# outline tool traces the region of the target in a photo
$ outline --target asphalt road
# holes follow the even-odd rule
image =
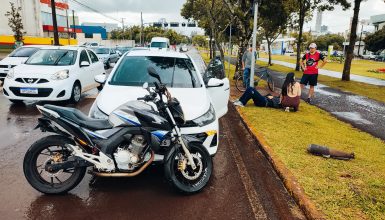
[[[22,163],[25,152],[33,142],[48,134],[33,129],[40,115],[36,108],[36,103],[27,103],[27,105],[13,105],[1,94],[0,99],[0,199],[0,207],[1,219],[129,219],[305,219],[303,214],[285,189],[281,181],[266,158],[265,158],[230,105],[228,114],[220,120],[220,147],[214,159],[214,171],[208,186],[201,193],[189,196],[180,195],[167,185],[163,178],[162,165],[154,165],[138,176],[133,178],[95,178],[88,174],[79,185],[68,194],[60,196],[46,196],[36,191],[29,185],[24,177],[22,169]],[[97,94],[95,89],[84,95],[80,103],[74,106],[82,111],[87,113]]]
[[[315,105],[329,112],[337,118],[350,124],[357,128],[383,140],[385,140],[385,104],[363,96],[353,94],[348,92],[344,92],[319,83],[315,90],[315,97],[312,102]],[[279,91],[285,79],[285,75],[271,70],[270,73],[273,77],[275,84],[275,86]],[[302,94],[302,99],[306,99],[308,96],[308,89],[305,89]],[[235,58],[231,58],[231,63],[235,64],[236,60]]]

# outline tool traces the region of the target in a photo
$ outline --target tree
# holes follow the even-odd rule
[[[192,40],[193,44],[195,44],[202,47],[205,47],[207,44],[206,40],[206,36],[200,35],[195,35]]]
[[[259,10],[259,22],[261,29],[261,31],[267,42],[268,46],[268,50],[269,58],[268,65],[271,65],[271,45],[278,36],[286,30],[287,26],[288,15],[286,10],[284,4],[283,0],[263,0],[260,5]],[[274,13],[271,12],[272,9],[274,9]]]
[[[345,81],[350,81],[350,75],[351,63],[354,55],[353,53],[356,40],[357,36],[356,32],[357,32],[358,17],[359,15],[360,5],[362,1],[363,0],[354,0],[353,19],[352,19],[350,35],[349,45],[347,49],[347,52],[342,75],[342,80]]]
[[[374,33],[367,36],[366,37],[364,40],[366,49],[373,52],[377,52],[385,49],[385,25],[383,28],[379,30]]]
[[[344,11],[350,7],[349,1],[348,3],[347,0],[286,0],[286,7],[290,9],[290,11],[294,11],[292,24],[296,24],[299,32],[297,42],[297,53],[296,70],[299,71],[300,67],[300,57],[302,49],[301,44],[302,46],[303,40],[303,26],[306,20],[306,18],[309,19],[312,17],[312,13],[316,9],[321,11],[330,10],[334,10],[334,5],[341,5]]]
[[[325,34],[327,35],[322,35],[313,40],[317,45],[317,49],[320,50],[324,51],[328,50],[328,46],[333,44],[333,48],[336,50],[342,50],[343,47],[344,37],[336,34]]]
[[[14,3],[10,2],[11,8],[11,10],[6,12],[5,16],[8,17],[8,24],[9,26],[12,30],[14,34],[14,38],[16,42],[23,42],[23,34],[24,34],[23,30],[23,26],[22,19],[20,14],[21,10],[21,7],[15,7]]]

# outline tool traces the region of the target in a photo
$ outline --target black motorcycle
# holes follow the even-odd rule
[[[154,82],[155,88],[150,89],[147,82],[143,86],[150,94],[133,101],[127,102],[112,112],[107,120],[93,119],[88,117],[76,109],[51,105],[37,106],[43,117],[39,118],[37,128],[44,132],[51,132],[57,134],[44,137],[32,144],[24,158],[23,168],[26,179],[37,190],[46,194],[58,194],[67,192],[77,186],[84,176],[88,167],[93,166],[91,173],[97,176],[108,177],[130,177],[138,175],[153,162],[155,154],[163,155],[163,161],[165,176],[168,182],[183,193],[194,193],[203,189],[209,181],[213,168],[212,159],[201,140],[189,135],[182,135],[179,127],[185,123],[183,112],[177,99],[172,97],[153,67],[148,67],[148,74],[158,80]]]

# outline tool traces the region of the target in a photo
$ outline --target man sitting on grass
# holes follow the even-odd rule
[[[301,88],[299,83],[295,81],[295,74],[291,72],[287,74],[287,75],[284,83],[282,87],[282,92],[280,96],[275,97],[270,94],[263,96],[255,89],[257,88],[248,87],[239,100],[234,101],[234,105],[244,107],[249,100],[253,98],[254,105],[260,107],[285,108],[285,111],[291,111],[288,109],[293,108],[295,112],[298,110],[300,101],[301,92]]]

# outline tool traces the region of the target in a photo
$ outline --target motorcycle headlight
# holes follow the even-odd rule
[[[88,115],[92,118],[97,119],[108,119],[108,115],[103,112],[97,107],[96,102],[92,106],[90,110],[90,115]]]
[[[213,122],[216,118],[215,111],[212,105],[210,103],[210,107],[209,109],[206,113],[199,117],[193,120],[192,121],[201,127],[209,124]]]
[[[56,80],[61,80],[65,79],[69,77],[69,70],[62,70],[60,71],[59,71],[52,75],[51,79]]]
[[[9,79],[12,79],[14,76],[14,70],[12,67],[7,74],[7,76],[5,76]]]

